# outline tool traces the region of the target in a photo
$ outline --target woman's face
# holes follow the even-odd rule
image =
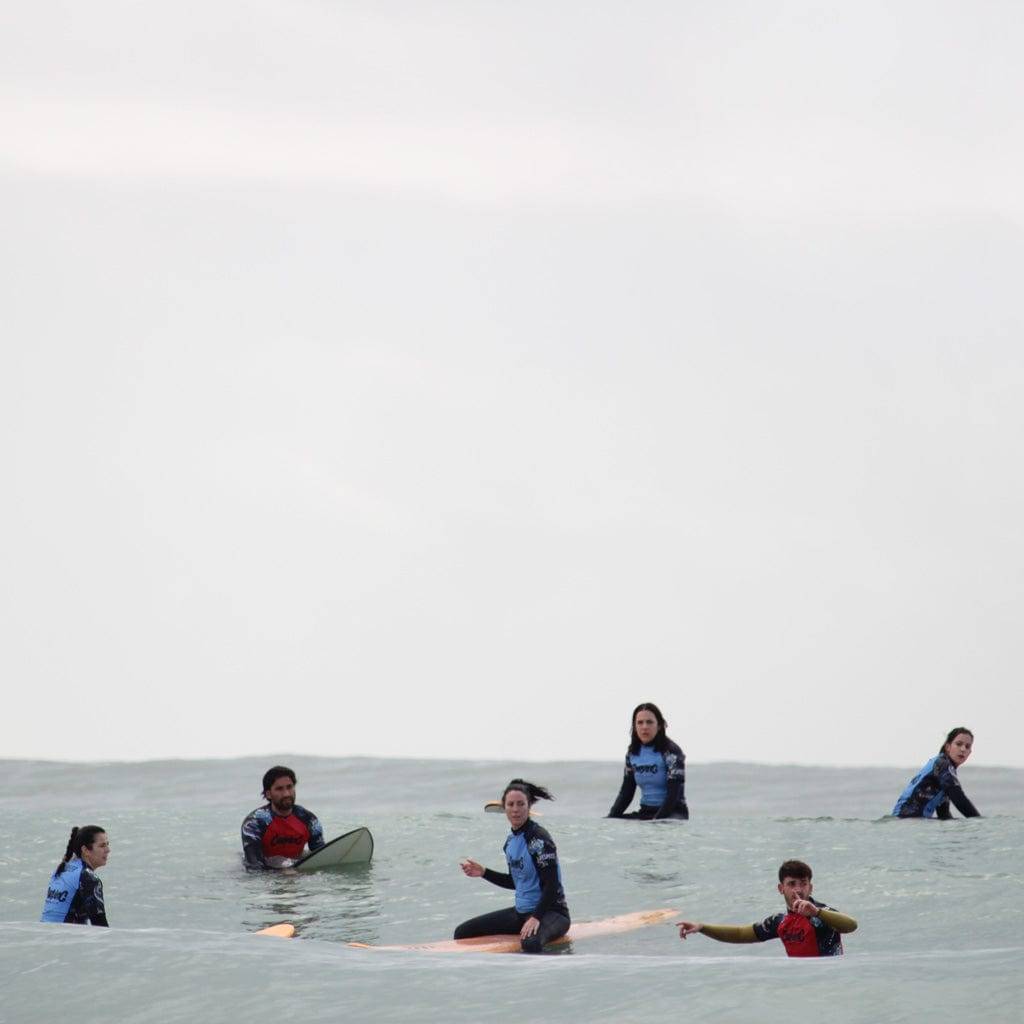
[[[81,847],[81,859],[92,869],[96,869],[104,866],[109,856],[110,845],[107,833],[98,833],[95,837],[92,847]]]
[[[961,732],[956,735],[953,739],[944,746],[944,751],[957,768],[964,763],[970,755],[973,745],[973,738],[969,733]]]
[[[636,732],[642,744],[648,744],[652,742],[657,735],[659,727],[657,719],[651,710],[641,710],[636,713],[634,724]]]
[[[504,799],[504,809],[510,825],[513,829],[519,829],[526,821],[529,816],[529,804],[525,793],[519,790],[514,789],[507,792]]]

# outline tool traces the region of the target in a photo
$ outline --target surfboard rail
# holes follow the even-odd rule
[[[595,921],[574,923],[566,934],[547,945],[552,946],[561,945],[582,939],[623,933],[669,921],[679,912],[668,908],[633,912]],[[452,939],[423,943],[388,945],[377,945],[355,942],[346,943],[351,947],[365,949],[416,952],[463,952],[500,953],[519,952],[521,948],[518,935],[490,935],[458,940]]]
[[[331,840],[317,850],[311,851],[295,861],[292,866],[295,870],[307,872],[328,868],[370,863],[374,849],[374,840],[368,828],[360,826]]]

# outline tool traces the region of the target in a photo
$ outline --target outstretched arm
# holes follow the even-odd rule
[[[751,943],[759,941],[755,933],[754,925],[719,925],[682,921],[677,923],[679,930],[679,937],[684,940],[691,934],[700,933],[718,941],[730,943]]]

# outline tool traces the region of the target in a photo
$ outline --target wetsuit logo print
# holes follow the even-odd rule
[[[65,902],[69,894],[67,890],[62,891],[51,888],[48,888],[46,899],[56,901],[61,903]]]

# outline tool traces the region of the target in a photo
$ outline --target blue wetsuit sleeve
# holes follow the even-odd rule
[[[622,817],[635,795],[636,787],[635,775],[627,751],[622,783],[618,794],[607,816],[613,818]]]
[[[241,828],[241,838],[245,863],[246,867],[258,869],[268,867],[262,849],[262,838],[267,826],[266,822],[262,820],[258,809],[248,815],[243,822]]]
[[[511,889],[515,888],[514,882],[510,874],[495,871],[489,868],[485,868],[483,878],[487,881],[502,888]]]

